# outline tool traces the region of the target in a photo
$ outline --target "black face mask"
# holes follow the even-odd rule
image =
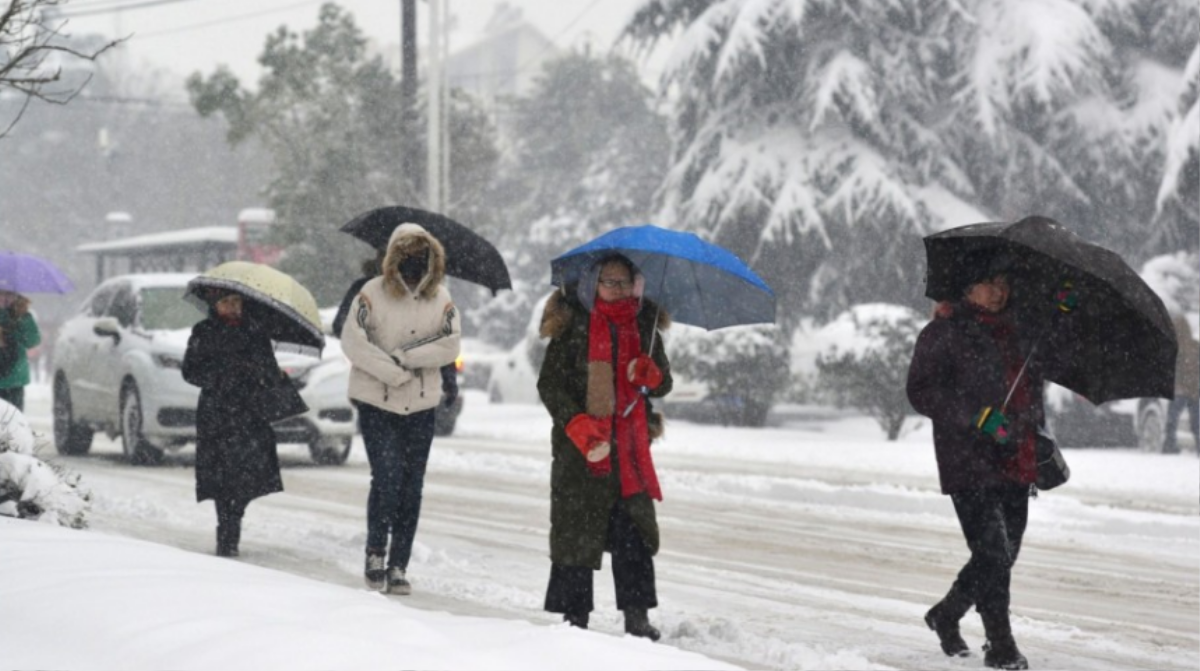
[[[406,282],[414,283],[418,281],[423,277],[428,265],[427,254],[418,254],[403,259],[398,265],[399,272]]]

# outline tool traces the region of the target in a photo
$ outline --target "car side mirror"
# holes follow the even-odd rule
[[[119,322],[114,318],[110,317],[105,317],[97,320],[93,327],[93,332],[99,336],[113,338],[114,344],[119,344],[121,339]]]

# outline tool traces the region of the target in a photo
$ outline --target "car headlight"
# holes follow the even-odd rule
[[[161,354],[154,354],[153,359],[158,366],[165,368],[181,369],[182,361],[180,358],[171,355],[159,353]]]

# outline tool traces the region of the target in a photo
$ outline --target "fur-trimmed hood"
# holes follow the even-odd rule
[[[419,253],[425,249],[429,250],[428,266],[421,280],[414,289],[418,298],[431,299],[435,297],[445,276],[445,252],[440,242],[422,227],[414,223],[402,223],[396,227],[389,240],[386,254],[383,261],[383,284],[388,293],[398,297],[406,295],[410,291],[401,278],[399,270],[400,263],[410,256]]]
[[[539,328],[539,335],[543,338],[554,338],[560,336],[569,328],[577,314],[586,316],[588,312],[575,296],[574,286],[570,286],[565,290],[557,291],[546,300]],[[656,329],[660,331],[666,331],[670,326],[671,321],[669,313],[665,310],[659,310],[657,304],[648,299],[642,299],[641,313],[645,313],[648,310],[658,310]]]

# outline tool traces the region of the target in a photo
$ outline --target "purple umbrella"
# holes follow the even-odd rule
[[[11,252],[0,252],[0,290],[22,293],[66,293],[74,290],[74,285],[61,271],[48,261],[31,255]]]

